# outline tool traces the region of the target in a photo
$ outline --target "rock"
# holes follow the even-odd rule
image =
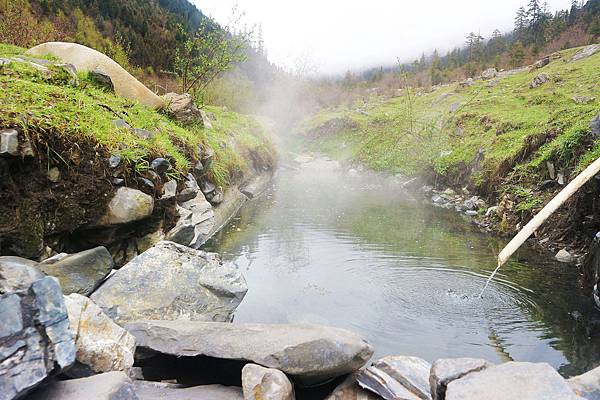
[[[0,131],[0,156],[19,156],[19,136],[18,132],[14,129],[6,129]]]
[[[463,209],[467,211],[470,210],[474,210],[478,209],[479,203],[480,200],[478,196],[474,196],[470,198],[463,203]]]
[[[89,71],[89,76],[95,81],[102,86],[111,91],[114,91],[114,86],[111,77],[100,69],[95,69],[91,71]]]
[[[188,94],[167,93],[164,97],[166,101],[168,111],[177,121],[185,123],[196,123],[203,124],[203,116],[199,109],[194,105],[192,97]]]
[[[565,184],[565,176],[563,172],[559,172],[557,175],[557,183],[562,186]]]
[[[274,368],[303,381],[318,382],[352,372],[358,369],[372,356],[373,350],[369,344],[354,333],[342,329],[306,324],[275,325],[261,324],[238,324],[190,321],[143,321],[128,324],[124,327],[137,338],[138,346],[160,353],[180,357],[190,357],[202,355],[229,360],[246,360],[270,368]]]
[[[484,71],[483,72],[481,76],[483,80],[489,80],[494,78],[497,76],[498,72],[495,68],[489,68]]]
[[[247,288],[246,282],[238,269],[231,265],[223,265],[216,254],[191,249],[172,242],[163,241],[141,254],[111,276],[91,297],[95,303],[107,310],[117,323],[142,319],[177,320],[229,321],[233,312],[245,295]]]
[[[561,249],[556,255],[555,257],[557,261],[564,263],[571,263],[575,260],[573,256],[565,249]]]
[[[53,64],[52,66],[57,69],[63,71],[67,74],[69,78],[68,81],[69,84],[76,86],[79,84],[79,80],[77,74],[77,70],[75,66],[73,64],[69,63],[59,63],[57,64]]]
[[[51,277],[41,277],[29,266],[22,264],[17,260],[6,262],[5,257],[1,264],[0,283],[3,289],[0,302],[0,398],[9,400],[24,395],[48,377],[59,373],[73,364],[75,360],[75,345],[72,333],[69,329],[69,323],[62,293],[57,280]],[[8,278],[3,274],[8,271]],[[12,270],[8,270],[9,265]]]
[[[148,130],[139,128],[133,128],[132,131],[135,135],[136,134],[139,138],[147,140],[153,138],[155,135],[156,134]]]
[[[108,205],[108,208],[104,216],[97,222],[96,226],[104,227],[128,223],[140,220],[148,217],[152,214],[154,207],[154,201],[152,197],[138,190],[126,187],[122,187],[118,189]]]
[[[118,128],[124,128],[128,130],[131,130],[132,128],[125,120],[121,119],[117,119],[112,121],[113,125]]]
[[[403,356],[393,356],[391,357],[386,357],[375,362],[365,370],[360,372],[357,377],[359,385],[376,393],[385,398],[416,399],[431,399],[429,380],[429,376],[431,365],[426,361],[417,357]]]
[[[109,159],[109,160],[108,164],[110,168],[116,168],[121,164],[122,160],[121,156],[119,155],[112,155]]]
[[[75,368],[81,371],[83,376],[110,371],[127,371],[133,366],[135,349],[135,338],[128,332],[116,324],[95,304],[88,298],[75,293],[65,297],[65,302],[68,312],[71,330],[75,333],[77,354],[76,358],[83,368]]]
[[[256,175],[246,182],[240,186],[240,190],[244,195],[250,199],[256,198],[261,194],[267,189],[272,178],[271,174],[266,173],[264,174]]]
[[[109,57],[97,51],[82,45],[74,43],[52,42],[47,42],[34,47],[28,50],[26,54],[35,56],[46,55],[53,55],[58,58],[64,63],[70,63],[74,65],[78,71],[85,72],[100,70],[105,74],[109,76],[114,87],[116,94],[131,100],[139,102],[147,106],[155,108],[161,108],[165,104],[164,100],[155,94]]]
[[[34,282],[45,277],[45,276],[38,268],[38,263],[24,258],[9,256],[0,256],[0,293],[7,293],[27,290],[31,285]]]
[[[550,63],[550,56],[547,56],[535,62],[531,67],[532,71],[534,69],[538,69],[542,68]]]
[[[488,208],[485,215],[486,217],[490,217],[492,214],[496,214],[498,209],[498,206],[493,206]]]
[[[549,365],[544,363],[510,362],[487,368],[479,372],[471,373],[460,379],[450,382],[447,387],[446,400],[503,400],[507,399],[530,400],[576,400],[577,398],[565,380]]]
[[[154,182],[146,178],[139,178],[139,181],[146,187],[151,190],[154,190],[155,186]]]
[[[529,87],[532,89],[540,86],[550,81],[550,77],[546,74],[545,73],[541,73],[536,76],[530,84]]]
[[[135,381],[134,386],[139,400],[232,400],[243,400],[242,389],[235,387],[229,387],[218,385],[209,385],[189,387],[183,385],[155,382]]]
[[[599,367],[581,375],[568,379],[568,383],[571,388],[579,397],[589,400],[600,400],[600,367]]]
[[[60,174],[61,176],[60,170],[56,167],[52,167],[49,171],[48,169],[47,176],[48,180],[53,183],[58,183],[60,180]]]
[[[326,400],[377,400],[381,398],[362,388],[356,383],[355,376],[351,375],[344,382],[334,389],[331,395],[326,398]]]
[[[239,211],[248,199],[245,195],[240,192],[237,188],[230,188],[224,195],[224,199],[222,203],[213,208],[214,217],[212,230],[208,235],[209,238],[215,233],[221,230],[232,218],[236,216]]]
[[[242,371],[242,385],[244,396],[244,400],[294,400],[295,398],[293,387],[289,380],[284,373],[278,370],[267,368],[254,364],[246,364]]]
[[[150,166],[152,170],[159,174],[162,174],[166,172],[171,169],[171,165],[169,161],[163,158],[157,158],[152,161]]]
[[[478,215],[478,212],[473,210],[469,210],[465,211],[465,213],[467,216],[473,217]]]
[[[161,196],[161,200],[168,200],[173,199],[176,197],[177,191],[177,182],[174,180],[170,180],[163,185],[163,195]]]
[[[115,266],[111,255],[105,247],[98,247],[93,249],[70,255],[54,263],[43,263],[38,265],[39,269],[46,274],[58,278],[64,294],[78,293],[86,296],[91,294],[102,282]]]
[[[577,61],[591,56],[600,50],[600,44],[593,44],[585,47],[577,53],[571,58],[571,62]]]
[[[205,129],[212,129],[213,127],[209,117],[207,113],[202,110],[200,110],[200,112],[203,124]]]
[[[44,387],[39,389],[28,398],[30,400],[80,400],[84,399],[103,400],[138,400],[133,384],[124,372],[110,372],[85,378],[60,381],[55,381]]]
[[[553,162],[547,161],[546,163],[550,179],[552,179],[552,180],[556,179],[556,170]]]
[[[484,359],[462,358],[456,359],[441,359],[434,362],[431,368],[429,380],[430,386],[430,390],[433,400],[444,400],[448,384],[453,381],[462,378],[470,373],[480,371],[493,365]]]
[[[208,240],[215,230],[215,215],[211,204],[207,201],[202,193],[199,191],[194,199],[181,204],[181,206],[178,210],[181,217],[173,231],[177,232],[181,231],[188,232],[190,224],[193,228],[193,235],[190,242],[186,239],[182,242],[176,241],[178,243],[197,249]],[[167,237],[172,236],[170,231]],[[181,237],[179,233],[176,237]]]
[[[224,200],[224,194],[223,190],[220,186],[218,189],[206,196],[206,198],[213,206],[217,206],[223,202]]]
[[[125,183],[124,179],[120,178],[114,178],[112,181],[113,185],[117,186],[121,186]]]
[[[181,192],[177,194],[177,202],[182,203],[186,202],[195,198],[200,190],[196,180],[191,173],[186,176],[186,180],[184,183],[184,188]]]
[[[459,83],[459,86],[464,88],[473,86],[475,83],[473,79],[471,78],[469,78]]]
[[[215,191],[216,190],[216,186],[211,182],[207,180],[205,180],[200,183],[200,188],[203,194],[206,195],[211,193]]]
[[[596,137],[600,136],[600,113],[598,113],[590,122],[590,128],[594,137]]]
[[[64,253],[59,253],[50,257],[45,259],[46,260],[41,261],[41,264],[54,264],[59,261],[60,261],[68,256],[70,254]]]
[[[212,165],[214,158],[215,154],[213,149],[209,147],[207,147],[203,149],[201,159],[204,171],[208,171]]]
[[[583,96],[575,96],[571,99],[577,104],[582,105],[586,105],[594,102],[596,99],[595,97]]]

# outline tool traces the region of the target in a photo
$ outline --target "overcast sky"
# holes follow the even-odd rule
[[[406,62],[417,57],[424,51],[428,53],[435,48],[445,51],[457,45],[462,45],[468,32],[473,31],[487,38],[496,27],[504,32],[512,29],[515,11],[528,0],[372,0],[366,1],[346,0],[192,0],[202,11],[222,23],[227,23],[234,5],[246,13],[246,21],[251,24],[262,24],[265,42],[271,61],[291,69],[301,60],[309,60],[322,73],[330,74],[376,66],[393,64],[398,56]],[[571,0],[547,0],[551,10],[569,8]]]

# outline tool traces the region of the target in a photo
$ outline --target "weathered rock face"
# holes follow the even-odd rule
[[[104,400],[138,400],[132,383],[125,373],[121,372],[110,372],[85,378],[53,382],[48,385],[41,388],[31,395],[28,399],[35,400],[79,400],[83,399]]]
[[[584,398],[588,400],[600,400],[600,367],[599,367],[579,376],[574,377],[568,380],[568,384],[572,389],[579,397]]]
[[[386,357],[375,362],[365,370],[360,372],[357,376],[357,380],[360,386],[380,395],[385,398],[396,399],[396,398],[412,400],[413,399],[431,399],[429,384],[429,376],[431,365],[426,361],[417,357],[403,356],[395,356],[393,357]]]
[[[279,370],[267,368],[254,364],[247,364],[242,371],[242,385],[245,400],[294,400],[295,398],[293,387],[286,375]]]
[[[0,293],[5,293],[25,291],[37,280],[44,278],[46,276],[37,268],[39,263],[29,260],[18,257],[8,256],[2,256],[0,259]]]
[[[19,267],[17,263],[10,263],[9,269],[21,269],[21,271],[10,271],[7,280],[4,274],[9,264],[5,262],[0,265],[0,285],[3,293],[0,298],[0,399],[12,399],[23,395],[41,383],[46,377],[58,373],[75,362],[75,345],[73,335],[69,328],[69,323],[61,289],[56,279],[51,277],[39,277],[32,267],[26,266]],[[23,280],[16,281],[17,277]]]
[[[205,198],[204,194],[198,190],[194,199],[181,203],[178,209],[179,219],[175,227],[167,233],[166,239],[182,245],[197,249],[207,241],[214,229],[215,223],[215,218],[212,206]]]
[[[140,381],[135,381],[134,385],[139,400],[205,400],[243,400],[242,389],[235,387],[229,387],[218,385],[211,385],[191,387],[186,387],[182,385],[164,383]]]
[[[64,294],[68,295],[72,293],[76,293],[88,296],[95,290],[114,267],[114,263],[111,254],[103,247],[97,247],[97,248],[70,255],[69,255],[54,263],[42,263],[38,265],[39,269],[48,275],[56,277],[59,281]]]
[[[202,125],[204,122],[201,111],[194,105],[192,97],[188,94],[167,93],[164,97],[167,104],[168,110],[175,119],[181,122],[188,123],[198,123]]]
[[[127,264],[108,279],[91,297],[94,302],[106,310],[119,323],[144,319],[222,321],[228,321],[247,291],[247,285],[239,270],[229,265],[222,265],[218,255],[191,249],[175,243],[164,241],[146,251]]]
[[[594,44],[587,46],[574,55],[571,59],[571,61],[576,61],[589,57],[594,54],[598,51],[600,51],[600,45],[598,44]]]
[[[472,372],[478,372],[493,365],[484,359],[462,358],[457,359],[441,359],[434,362],[431,368],[429,381],[430,383],[430,390],[433,400],[444,400],[448,384],[453,381],[461,378]]]
[[[138,190],[121,186],[117,191],[109,204],[105,215],[98,221],[97,226],[109,226],[123,224],[140,220],[148,217],[152,214],[154,206],[154,201],[152,197]]]
[[[95,304],[89,298],[76,294],[65,297],[71,329],[75,334],[77,351],[76,356],[80,364],[76,370],[76,375],[89,375],[96,373],[115,371],[127,371],[133,366],[135,349],[135,338],[125,330],[117,325]]]
[[[144,348],[163,354],[187,357],[202,355],[221,359],[250,361],[266,367],[277,369],[304,381],[320,381],[352,372],[358,369],[369,359],[373,352],[372,347],[357,335],[342,329],[312,325],[276,325],[215,323],[192,321],[142,321],[128,324],[124,327],[137,338],[138,348]]]
[[[36,56],[45,55],[54,55],[66,63],[73,64],[78,71],[89,72],[100,70],[105,74],[109,76],[117,95],[136,101],[153,108],[159,108],[164,106],[165,101],[150,90],[109,57],[97,51],[82,45],[74,43],[54,42],[49,42],[38,45],[27,51],[27,54]]]
[[[446,395],[446,400],[498,400],[502,399],[537,400],[541,399],[548,400],[574,400],[578,398],[570,388],[566,381],[549,365],[544,363],[539,364],[523,362],[511,362],[487,368],[482,371],[469,374],[464,378],[453,381],[448,384]]]

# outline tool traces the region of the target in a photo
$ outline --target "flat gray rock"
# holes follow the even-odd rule
[[[138,400],[132,383],[125,373],[121,372],[110,372],[79,379],[56,381],[40,388],[29,397],[28,400],[80,400],[84,399],[97,400]]]
[[[33,282],[42,278],[45,276],[38,268],[38,263],[27,259],[11,256],[0,256],[0,292],[5,293],[27,290]]]
[[[93,292],[113,269],[114,263],[111,255],[105,247],[98,247],[88,250],[67,256],[54,263],[41,263],[37,267],[46,274],[57,278],[65,295],[75,293],[87,296]]]
[[[190,387],[186,387],[182,385],[142,381],[135,381],[134,386],[139,400],[232,400],[243,400],[242,389],[237,387],[229,387],[218,385],[210,385]]]
[[[426,400],[431,399],[429,377],[431,365],[426,361],[418,357],[404,356],[389,356],[381,359],[375,362],[369,367],[358,375],[357,380],[362,387],[369,389],[385,398],[397,398],[410,400],[415,399],[422,399]]]
[[[170,320],[229,321],[233,312],[242,300],[247,290],[246,282],[238,269],[231,265],[223,265],[217,254],[196,250],[164,240],[135,258],[111,276],[90,298],[101,307],[118,323],[147,319]]]
[[[577,395],[588,400],[600,400],[600,367],[598,367],[581,375],[571,378],[568,381],[569,386],[572,388]]]
[[[491,367],[479,372],[469,374],[464,378],[453,381],[448,386],[446,394],[446,400],[504,400],[508,399],[527,400],[574,400],[579,399],[567,383],[550,365],[543,363],[509,362],[504,364]]]
[[[464,358],[459,358],[455,359],[440,359],[434,362],[431,368],[429,380],[430,384],[430,389],[433,400],[444,400],[447,386],[450,382],[463,377],[470,373],[480,371],[493,365],[484,359]]]
[[[149,349],[159,353],[178,356],[197,356],[202,355],[222,359],[249,361],[270,368],[277,369],[289,375],[301,378],[305,381],[320,381],[350,373],[359,369],[371,357],[373,350],[369,344],[354,333],[343,329],[313,325],[301,324],[281,325],[212,323],[193,321],[139,321],[125,326],[136,338],[138,347]]]

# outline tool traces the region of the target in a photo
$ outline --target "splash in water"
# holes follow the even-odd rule
[[[498,265],[496,268],[489,277],[486,282],[486,283],[481,291],[479,295],[479,298],[482,298],[485,291],[489,285],[492,280],[495,276],[501,267],[502,265],[502,264],[499,260]]]

